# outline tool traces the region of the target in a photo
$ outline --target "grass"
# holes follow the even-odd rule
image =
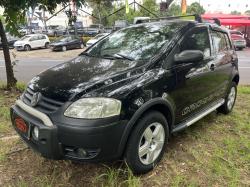
[[[98,164],[90,164],[86,163],[82,164],[62,160],[58,161],[48,160],[41,157],[29,149],[14,152],[25,145],[18,139],[0,140],[0,186],[18,186],[22,187],[37,186],[45,187],[54,186],[100,186],[104,187],[127,186],[133,187],[142,186],[188,186],[192,187],[201,186],[228,186],[232,187],[245,186],[250,186],[250,87],[244,86],[239,86],[237,102],[233,111],[230,115],[225,115],[212,113],[180,133],[174,135],[170,141],[168,147],[162,160],[154,170],[146,175],[134,176],[127,166],[121,162]],[[0,90],[0,136],[8,137],[15,134],[9,122],[9,107],[13,102],[18,93],[7,94]]]

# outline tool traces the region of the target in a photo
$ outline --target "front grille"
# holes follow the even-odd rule
[[[40,100],[34,108],[35,108],[40,111],[44,113],[50,113],[54,112],[65,103],[59,101],[55,101],[55,100],[42,96]],[[29,105],[31,105],[31,101],[33,96],[35,92],[30,88],[28,87],[23,95],[23,102]]]

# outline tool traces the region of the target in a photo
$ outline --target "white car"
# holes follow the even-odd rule
[[[106,36],[110,34],[111,33],[101,33],[103,34],[99,34],[97,35],[93,38],[89,40],[86,44],[87,47],[92,46],[92,45]]]
[[[49,48],[49,45],[50,41],[47,35],[41,34],[31,34],[23,37],[19,40],[14,43],[14,46],[16,50],[23,50],[28,51],[35,48]]]

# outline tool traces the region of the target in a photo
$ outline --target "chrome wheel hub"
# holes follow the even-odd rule
[[[235,87],[232,87],[228,96],[227,106],[229,110],[231,110],[235,101],[236,94],[236,90]]]
[[[158,123],[159,122],[155,122],[151,124],[146,128],[141,137],[138,149],[138,153],[140,160],[143,164],[148,165],[152,163],[157,159],[161,152],[164,144],[165,142],[165,131],[162,124]]]

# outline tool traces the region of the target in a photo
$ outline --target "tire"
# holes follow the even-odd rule
[[[24,48],[25,51],[30,51],[31,49],[30,45],[25,45]]]
[[[62,46],[62,51],[66,51],[67,49],[67,47],[66,46]]]
[[[142,116],[137,123],[132,133],[129,138],[126,149],[125,156],[125,160],[128,165],[134,174],[143,174],[148,172],[153,169],[156,165],[161,159],[163,155],[167,142],[169,136],[169,132],[168,123],[166,119],[163,114],[157,111],[149,111]],[[141,156],[139,153],[141,147]]]
[[[232,82],[232,83],[225,99],[225,103],[220,107],[218,108],[218,112],[225,114],[229,114],[233,109],[236,99],[237,95],[237,84],[234,82]]]
[[[45,48],[48,49],[49,47],[49,42],[46,42],[45,44]]]

